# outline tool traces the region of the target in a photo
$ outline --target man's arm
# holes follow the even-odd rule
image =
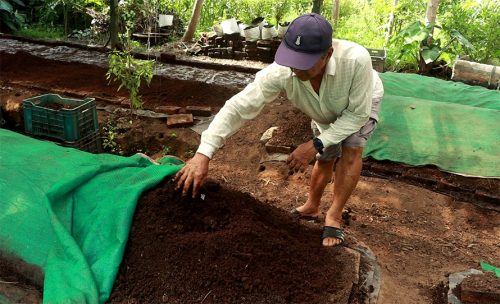
[[[349,102],[347,108],[343,110],[341,114],[334,123],[330,124],[330,127],[322,132],[318,137],[322,142],[325,147],[336,144],[342,141],[352,134],[356,133],[368,120],[370,115],[372,102],[373,78],[371,60],[368,54],[359,59],[359,63],[356,68],[349,94]]]
[[[255,118],[260,112],[266,103],[270,102],[278,96],[281,90],[283,80],[280,76],[280,72],[284,70],[278,66],[274,64],[257,73],[255,80],[242,91],[228,100],[209,126],[202,134],[201,139],[201,143],[195,155],[176,175],[175,180],[177,184],[177,189],[182,189],[182,194],[186,196],[192,186],[192,196],[195,197],[206,178],[208,174],[209,162],[218,149],[223,145],[226,138],[233,134],[248,120]]]

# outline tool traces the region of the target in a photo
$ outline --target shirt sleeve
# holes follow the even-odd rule
[[[243,90],[228,100],[222,108],[216,115],[206,131],[202,132],[200,145],[197,152],[203,154],[211,159],[215,153],[224,143],[226,139],[237,131],[245,122],[254,118],[259,114],[265,105],[277,98],[282,89],[282,85],[283,77],[280,77],[280,69],[275,63],[256,73],[255,80],[251,83]]]
[[[369,118],[372,104],[373,78],[371,60],[368,54],[359,59],[359,62],[355,69],[352,83],[349,91],[348,106],[341,113],[334,123],[330,124],[329,128],[325,129],[318,137],[322,142],[325,147],[337,144],[358,131],[365,125]]]

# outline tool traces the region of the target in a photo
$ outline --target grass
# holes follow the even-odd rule
[[[48,27],[45,25],[32,25],[21,29],[15,32],[15,35],[40,39],[64,39],[64,30],[60,27]]]

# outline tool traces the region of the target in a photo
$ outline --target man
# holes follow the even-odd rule
[[[312,13],[297,17],[290,25],[276,54],[274,63],[257,73],[255,80],[242,91],[228,100],[201,137],[201,143],[196,153],[176,175],[177,188],[182,190],[182,194],[186,195],[192,186],[192,196],[196,196],[208,173],[209,162],[214,154],[223,144],[225,139],[241,127],[244,122],[257,116],[266,103],[273,101],[281,92],[285,92],[291,103],[313,119],[312,125],[316,130],[314,139],[300,145],[289,155],[287,162],[288,166],[295,171],[304,169],[316,156],[316,160],[311,174],[310,189],[306,203],[291,211],[304,219],[318,219],[320,200],[326,186],[331,180],[335,171],[334,182],[335,189],[331,206],[326,214],[322,240],[323,246],[335,246],[344,243],[344,233],[341,227],[341,217],[344,206],[356,186],[361,172],[363,147],[375,128],[377,123],[380,101],[383,95],[382,84],[376,72],[372,70],[371,59],[366,49],[352,42],[332,39],[332,27],[322,16]]]

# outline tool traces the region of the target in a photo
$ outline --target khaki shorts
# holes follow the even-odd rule
[[[329,161],[340,157],[342,153],[342,146],[353,147],[364,147],[367,141],[371,136],[373,132],[376,129],[378,121],[371,117],[366,124],[357,132],[351,135],[344,140],[338,144],[330,146],[325,148],[323,154],[317,154],[315,159],[320,160]],[[314,136],[318,136],[320,133],[314,122],[311,122],[311,128],[312,126]]]

